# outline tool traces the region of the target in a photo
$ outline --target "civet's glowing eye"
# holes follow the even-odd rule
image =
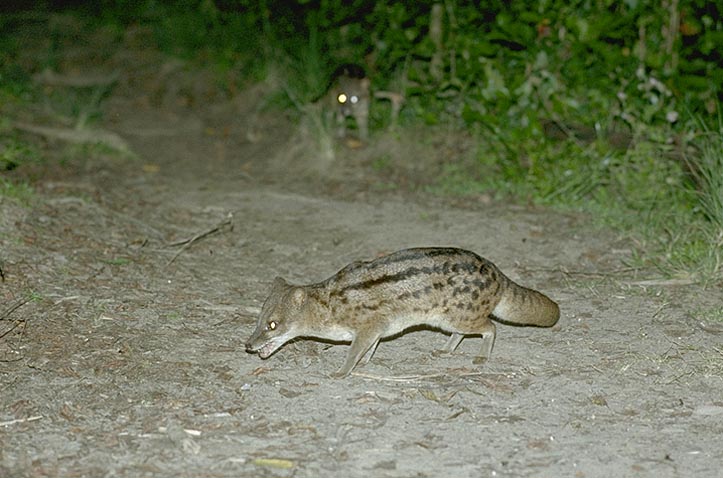
[[[343,93],[340,93],[337,98],[338,102],[342,104],[346,103],[348,99],[347,95]]]
[[[352,104],[356,104],[359,100],[360,99],[356,96],[354,95],[350,97],[350,100]]]
[[[275,330],[277,327],[277,323],[274,321],[270,321],[267,326],[268,329],[271,330]]]

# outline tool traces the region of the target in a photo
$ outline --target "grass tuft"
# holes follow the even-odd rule
[[[23,205],[29,205],[34,195],[34,192],[31,186],[25,182],[20,182],[16,183],[0,176],[0,198],[8,198],[16,200],[19,203]]]
[[[698,188],[698,197],[700,208],[713,227],[715,235],[723,234],[723,122],[717,133],[706,128],[699,141],[700,153],[697,157],[688,161],[695,176]]]

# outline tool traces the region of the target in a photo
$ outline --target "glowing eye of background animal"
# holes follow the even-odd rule
[[[356,104],[359,100],[360,99],[356,96],[354,95],[350,97],[350,100],[352,104]]]
[[[270,330],[274,330],[277,328],[277,324],[275,321],[271,321],[267,324],[267,328]]]
[[[347,95],[343,93],[340,93],[337,98],[338,102],[342,104],[346,103],[348,99]]]

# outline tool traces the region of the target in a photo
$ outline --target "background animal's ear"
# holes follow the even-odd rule
[[[363,88],[368,89],[370,86],[370,79],[366,77],[361,80],[361,84]]]
[[[306,298],[306,292],[303,288],[299,287],[293,290],[292,299],[295,305],[300,306],[305,302]]]

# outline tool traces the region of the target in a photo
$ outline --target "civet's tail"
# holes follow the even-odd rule
[[[505,322],[513,324],[547,327],[554,325],[560,317],[560,313],[558,305],[545,295],[535,290],[520,286],[499,272],[501,285],[501,300],[492,312],[493,316]]]

